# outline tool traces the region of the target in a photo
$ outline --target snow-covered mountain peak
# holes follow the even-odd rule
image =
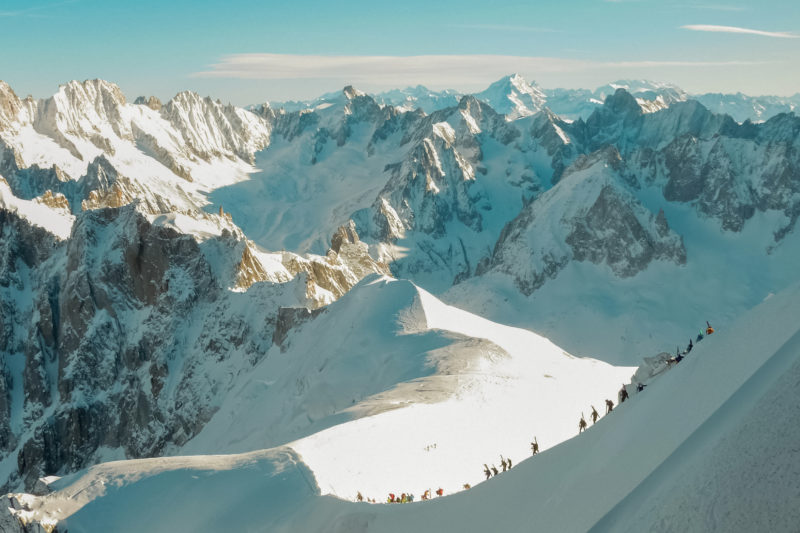
[[[38,131],[58,139],[74,153],[80,152],[65,135],[76,135],[91,141],[105,150],[110,146],[106,140],[110,134],[125,138],[132,138],[130,125],[123,117],[123,109],[126,104],[125,96],[117,85],[100,79],[82,81],[72,81],[59,87],[58,91],[51,97],[40,101],[34,127]]]
[[[546,96],[537,86],[529,84],[519,73],[504,77],[493,83],[485,90],[474,95],[478,99],[487,103],[500,113],[506,115],[508,121],[522,117],[531,115],[539,111],[545,106]]]
[[[633,94],[652,91],[653,92],[669,90],[685,96],[688,94],[678,86],[674,84],[666,82],[658,82],[644,79],[634,80],[618,80],[597,88],[596,92],[603,92],[610,88],[612,93],[617,89],[622,88]]]
[[[641,114],[642,110],[635,98],[632,94],[623,88],[617,88],[614,93],[606,97],[604,105],[607,109],[616,114],[623,115],[631,114],[636,115]]]
[[[416,109],[422,109],[425,113],[429,114],[441,109],[457,105],[461,95],[459,92],[448,89],[437,91],[432,90],[422,85],[418,85],[415,87],[408,87],[404,89],[397,89],[381,93],[376,96],[377,101],[384,104],[395,106],[401,111],[412,111]]]
[[[0,79],[0,128],[4,128],[17,121],[19,117],[22,106],[21,102],[11,87],[5,82]]]
[[[366,93],[355,88],[351,84],[343,88],[342,93],[347,100],[351,100],[359,96],[365,96]]]

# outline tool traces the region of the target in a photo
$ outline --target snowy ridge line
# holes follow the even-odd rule
[[[664,495],[667,491],[666,487],[676,483],[679,476],[683,474],[695,464],[704,460],[702,455],[716,444],[726,427],[735,426],[739,421],[742,413],[748,412],[761,398],[770,387],[800,362],[800,328],[747,380],[746,384],[739,388],[668,457],[646,478],[604,516],[590,531],[597,533],[608,531],[620,531],[628,524],[627,530],[632,530],[630,524],[637,523],[637,519],[630,516],[636,514],[643,515],[642,509],[649,507],[663,506]]]
[[[302,402],[317,431],[289,443],[311,468],[323,493],[352,500],[358,492],[380,501],[396,488],[404,487],[419,495],[426,488],[443,488],[448,495],[462,490],[465,483],[475,486],[484,479],[482,463],[500,453],[512,459],[528,456],[532,428],[515,423],[518,419],[532,420],[543,450],[573,435],[581,405],[606,397],[634,372],[631,367],[613,367],[597,360],[573,358],[547,340],[531,332],[500,325],[446,305],[408,281],[374,277],[366,279],[307,326],[295,332],[292,344],[281,356],[286,362],[268,358],[247,383],[226,401],[215,416],[186,449],[198,454],[208,450],[241,450],[260,443],[278,444],[273,432],[294,427],[302,416],[275,424],[277,414],[237,415],[274,403],[281,391],[284,372],[303,382]],[[358,347],[333,343],[334,333],[364,309],[372,309],[371,327],[361,327],[363,319],[354,319],[361,338]],[[324,387],[314,373],[306,377],[306,370],[281,368],[286,365],[315,369],[325,367]],[[396,377],[375,390],[374,385],[386,379],[387,365],[398,365]],[[482,427],[495,427],[496,434],[483,434]],[[276,384],[265,390],[261,384],[265,378]],[[323,406],[316,397],[322,393],[327,403]],[[564,418],[551,421],[553,411]],[[403,428],[403,439],[397,439],[398,428]],[[552,407],[553,398],[558,398],[561,406]],[[396,458],[389,464],[384,459],[387,455]],[[365,383],[356,387],[358,374]],[[451,428],[448,433],[440,434],[443,427]]]

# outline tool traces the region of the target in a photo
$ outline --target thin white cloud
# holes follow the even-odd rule
[[[800,35],[788,32],[772,32],[732,26],[706,25],[685,25],[680,27],[682,28],[694,31],[732,33],[756,35],[777,38],[800,38]]]
[[[349,83],[385,86],[398,86],[413,82],[436,86],[472,85],[493,80],[513,72],[530,73],[552,73],[577,72],[602,69],[611,70],[681,67],[695,68],[720,67],[755,64],[747,61],[617,61],[609,62],[549,57],[536,57],[493,55],[432,55],[410,56],[336,56],[252,53],[226,56],[206,70],[191,75],[198,78],[276,80],[328,79],[345,80]]]

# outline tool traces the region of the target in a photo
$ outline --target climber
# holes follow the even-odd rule
[[[363,502],[363,497],[359,490],[357,494],[357,501],[359,502]]]
[[[587,424],[584,418],[583,413],[579,422],[579,434],[584,430],[586,429],[587,425]]]
[[[508,458],[507,461],[508,469],[510,470],[512,466],[512,462],[510,458]]]
[[[484,465],[484,473],[486,477],[487,481],[491,476],[492,474],[489,468],[485,463]]]
[[[645,384],[639,383],[637,385],[637,392],[642,392],[646,386]]]
[[[599,414],[593,406],[591,406],[592,410],[591,417],[593,421],[593,425],[597,420],[599,416]]]
[[[533,443],[532,441],[531,443],[532,455],[536,455],[539,451],[538,441],[537,440],[535,436]]]
[[[614,405],[612,401],[608,399],[605,400],[606,406],[606,414],[609,414],[611,411],[612,413],[613,407]]]
[[[690,353],[693,348],[693,343],[691,337],[685,353]]]
[[[472,486],[468,483],[465,483],[463,486],[463,487],[465,490],[469,490],[471,487]]]
[[[504,473],[507,469],[507,465],[506,461],[501,454],[501,462],[502,470]]]
[[[707,320],[707,324],[706,335],[710,335],[714,333],[714,329]]]
[[[698,335],[695,342],[700,342],[704,337],[704,332],[705,331],[701,330]]]
[[[492,465],[491,469],[494,475],[497,476],[499,473],[498,469],[493,465]]]
[[[408,503],[412,503],[414,500],[414,495],[409,493],[407,497],[407,499]]]
[[[628,398],[628,393],[626,388],[624,384],[623,385],[619,393],[619,402],[622,403]]]
[[[422,500],[426,500],[430,499],[431,495],[431,493],[430,489],[427,489],[423,494],[421,498]]]
[[[436,493],[440,498],[443,494],[444,490],[440,487],[441,488],[437,489]]]
[[[676,347],[676,351],[675,362],[677,363],[681,362],[683,358],[683,354],[679,351],[679,347]]]
[[[390,503],[394,503],[395,501],[395,495],[392,493],[390,493],[388,498],[388,502]]]

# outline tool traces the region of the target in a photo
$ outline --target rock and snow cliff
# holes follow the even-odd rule
[[[21,101],[4,84],[0,199],[2,268],[0,272],[2,369],[0,373],[0,427],[4,428],[0,467],[3,487],[32,486],[41,474],[73,471],[103,459],[159,455],[191,438],[209,418],[235,376],[260,360],[269,346],[295,322],[280,308],[319,307],[337,299],[368,273],[389,271],[371,258],[352,227],[342,228],[335,236],[336,246],[325,256],[302,256],[288,252],[268,253],[249,240],[226,212],[208,214],[203,190],[245,174],[255,151],[269,143],[269,127],[262,117],[184,92],[162,107],[128,104],[117,86],[96,80],[64,85],[54,97],[40,101]]]

